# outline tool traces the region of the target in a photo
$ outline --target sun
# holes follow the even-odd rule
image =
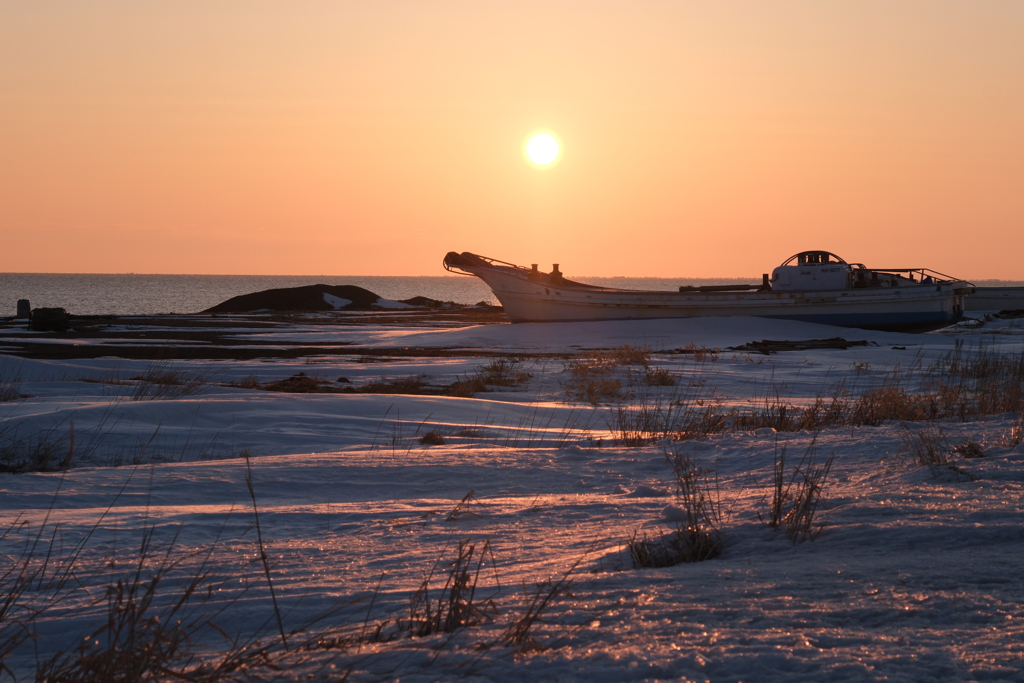
[[[561,153],[561,145],[556,136],[550,132],[535,132],[528,136],[524,145],[524,152],[527,159],[534,166],[540,168],[546,168],[550,167],[559,160]]]

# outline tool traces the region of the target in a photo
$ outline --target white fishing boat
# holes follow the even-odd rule
[[[443,266],[451,272],[479,277],[491,288],[512,323],[551,322],[719,316],[752,316],[796,320],[859,328],[901,331],[925,331],[947,326],[961,320],[965,296],[975,291],[973,284],[924,268],[867,268],[861,264],[850,264],[828,251],[804,251],[786,260],[758,285],[679,287],[679,291],[650,291],[603,288],[565,279],[556,263],[550,273],[541,272],[535,263],[530,269],[466,252],[448,252]]]

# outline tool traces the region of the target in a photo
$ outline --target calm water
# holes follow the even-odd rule
[[[15,315],[17,299],[29,299],[32,307],[62,307],[74,314],[119,314],[196,313],[234,296],[270,289],[323,283],[333,285],[357,285],[388,299],[405,299],[417,296],[466,304],[483,301],[497,303],[490,291],[478,278],[453,276],[395,277],[387,276],[287,276],[51,274],[0,273],[0,316]],[[681,285],[697,285],[757,283],[761,278],[612,278],[576,277],[579,281],[602,286],[631,289],[674,290]],[[1024,285],[1020,282],[985,281],[976,283],[991,286]]]
[[[15,315],[17,299],[29,299],[32,307],[62,307],[74,314],[117,314],[196,313],[236,296],[268,289],[302,286],[321,283],[333,285],[358,285],[385,298],[398,300],[419,296],[465,304],[482,302],[497,303],[491,292],[478,278],[453,276],[395,277],[387,276],[268,276],[92,274],[34,274],[0,273],[0,315]],[[644,278],[579,278],[588,283],[615,287],[645,289],[675,289],[682,284],[709,284],[732,283],[738,280],[711,280]]]

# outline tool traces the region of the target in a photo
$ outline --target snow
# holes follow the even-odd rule
[[[345,299],[340,297],[337,297],[326,292],[325,291],[322,295],[325,302],[330,305],[336,310],[341,309],[351,304],[352,300]]]
[[[1009,441],[1019,415],[940,424],[952,443],[971,438],[984,446],[986,457],[955,462],[974,477],[910,464],[902,452],[901,424],[832,428],[820,432],[732,431],[698,440],[631,448],[609,444],[614,408],[567,403],[561,387],[567,376],[562,358],[539,356],[525,361],[532,378],[526,386],[467,398],[370,394],[285,394],[224,385],[257,373],[262,383],[303,372],[332,381],[342,375],[355,387],[377,379],[423,374],[439,385],[467,376],[488,359],[468,356],[395,358],[373,362],[342,356],[168,364],[208,380],[198,394],[135,401],[132,380],[152,363],[114,358],[64,361],[0,358],[0,378],[18,377],[27,399],[0,403],[0,438],[67,437],[72,424],[81,459],[67,473],[0,474],[0,556],[9,567],[35,539],[58,558],[91,533],[76,566],[74,585],[35,621],[40,637],[4,660],[20,677],[33,678],[36,658],[73,645],[105,620],[105,586],[130,570],[143,529],[154,526],[158,544],[178,533],[175,554],[182,572],[194,571],[212,547],[209,565],[216,588],[204,606],[226,632],[273,643],[278,632],[255,539],[253,505],[246,482],[248,460],[274,587],[286,630],[296,629],[332,607],[335,611],[308,629],[314,635],[408,615],[411,597],[439,557],[449,558],[460,539],[490,543],[496,566],[481,573],[481,589],[501,610],[493,622],[446,634],[351,647],[281,651],[282,678],[377,680],[571,681],[1020,680],[1024,661],[1024,446]],[[794,401],[812,398],[840,379],[863,389],[892,369],[983,341],[1002,351],[1020,353],[1024,336],[1012,320],[924,335],[886,333],[748,318],[695,320],[532,325],[429,329],[379,325],[311,326],[245,334],[248,340],[315,340],[389,349],[416,347],[559,353],[632,344],[667,350],[692,345],[721,349],[763,339],[843,338],[873,342],[868,346],[759,355],[722,351],[715,361],[665,354],[651,357],[655,366],[716,391],[727,405],[750,405],[772,388]],[[681,517],[665,452],[682,449],[715,475],[721,499],[724,552],[715,560],[658,569],[631,569],[622,548],[634,534],[661,535]],[[821,456],[836,455],[826,489],[825,527],[814,540],[795,544],[762,522],[776,450],[784,447],[792,464],[813,444]],[[564,575],[578,561],[571,595],[554,602],[537,634],[542,650],[520,653],[500,641],[502,631],[525,607],[531,585]],[[212,657],[225,641],[210,630],[194,643],[201,656]],[[418,438],[432,429],[444,435],[444,445],[424,446]]]

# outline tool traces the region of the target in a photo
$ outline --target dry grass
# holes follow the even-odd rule
[[[973,459],[985,457],[985,453],[981,444],[974,440],[969,438],[964,440],[961,444],[955,447],[954,451],[962,457],[966,459]]]
[[[476,554],[476,546],[467,539],[459,541],[455,559],[449,565],[445,582],[434,600],[430,596],[430,584],[441,562],[440,556],[411,599],[408,618],[399,622],[399,629],[406,632],[410,637],[424,637],[437,633],[448,633],[491,620],[498,613],[492,595],[478,600],[477,593],[481,572],[488,563],[493,569],[494,561],[489,542],[485,542],[480,552]]]
[[[642,446],[663,439],[671,438],[675,433],[680,419],[680,413],[685,410],[685,405],[671,398],[644,392],[627,405],[616,406],[614,413],[613,430],[616,435],[616,444],[626,446]]]
[[[246,471],[245,480],[252,501],[255,526],[257,533],[257,544],[260,558],[265,574],[275,617],[282,643],[286,652],[288,648],[287,642],[272,580],[269,559],[266,552],[259,517],[257,501],[253,481],[249,454],[246,451],[245,456]]]
[[[681,552],[678,547],[678,535],[674,532],[665,537],[660,536],[652,538],[646,534],[638,536],[639,530],[637,530],[627,543],[626,548],[633,568],[661,568],[673,566],[681,563]]]
[[[109,439],[119,420],[114,420],[115,406],[109,405],[90,428],[76,432],[74,421],[68,415],[45,428],[31,427],[14,420],[0,422],[0,472],[16,473],[29,472],[50,472],[67,470],[80,460],[92,457]]]
[[[899,426],[899,435],[903,445],[902,454],[905,460],[911,464],[928,467],[935,476],[944,472],[952,472],[958,480],[972,481],[976,479],[972,473],[953,462],[950,456],[956,451],[950,445],[941,427],[930,425],[915,427],[905,423]]]
[[[793,424],[792,431],[804,429],[814,431],[826,428],[846,424],[848,401],[844,382],[840,382],[829,394],[817,396],[813,404],[803,409],[799,414],[799,420]]]
[[[642,376],[642,380],[645,385],[654,387],[676,386],[676,379],[667,368],[648,368]]]
[[[106,575],[116,564],[84,566],[81,557],[92,536],[116,502],[116,497],[91,530],[66,552],[61,552],[56,525],[49,524],[49,512],[36,532],[27,531],[28,521],[19,520],[0,535],[0,542],[17,530],[29,536],[20,557],[0,575],[0,671],[17,681],[16,674],[6,663],[7,658],[42,638],[39,628],[40,620],[54,610],[62,609],[62,618],[78,619],[77,608],[66,608],[66,600],[86,598],[85,607],[104,606],[104,618],[72,641],[78,644],[45,654],[36,650],[34,679],[38,681],[97,683],[112,681],[180,681],[211,682],[237,679],[272,670],[269,651],[254,640],[243,641],[231,639],[212,619],[223,614],[224,606],[211,607],[209,600],[227,588],[226,583],[213,583],[209,564],[216,542],[207,551],[183,552],[177,545],[177,531],[167,541],[157,543],[155,525],[143,528],[139,545],[125,573],[114,572],[104,590],[94,597],[79,580],[98,571]],[[199,656],[200,642],[221,636],[227,645]],[[184,568],[194,560],[199,560],[192,570]],[[245,592],[235,591],[236,599]]]
[[[667,439],[676,441],[700,438],[725,431],[734,417],[735,412],[723,410],[714,389],[708,390],[706,379],[693,379],[684,386],[677,385],[671,392],[658,391],[642,385],[632,392],[629,401],[616,406],[612,414],[609,427],[616,436],[616,444],[630,446],[641,446]]]
[[[212,383],[212,372],[209,367],[196,365],[174,366],[166,362],[154,362],[147,367],[142,374],[128,378],[136,383],[134,391],[127,398],[132,401],[169,399],[193,395],[200,392],[208,385]]]
[[[434,651],[436,657],[457,631],[495,622],[504,610],[512,616],[496,638],[489,632],[483,640],[477,641],[475,650],[486,651],[493,647],[512,646],[521,652],[546,650],[538,632],[541,625],[550,624],[548,614],[553,606],[562,599],[571,596],[572,577],[583,557],[578,560],[559,578],[550,578],[528,587],[524,586],[526,601],[518,611],[509,606],[502,610],[497,602],[502,590],[496,570],[496,562],[489,542],[485,542],[480,552],[470,539],[460,540],[452,560],[443,561],[448,548],[443,550],[410,598],[406,615],[381,619],[371,622],[371,611],[384,576],[379,580],[364,621],[360,625],[350,624],[335,630],[337,636],[323,636],[309,641],[302,650],[335,650],[359,652],[363,645],[371,643],[384,644],[408,638],[418,639],[446,635],[442,641],[435,640],[424,645]],[[444,565],[444,584],[435,578]],[[484,575],[490,575],[493,579],[487,587],[483,582]],[[387,648],[378,651],[378,655],[388,656]]]
[[[421,445],[428,445],[433,446],[440,445],[444,445],[445,443],[443,436],[435,430],[431,430],[422,436],[419,441]]]
[[[523,370],[523,361],[520,357],[511,356],[494,359],[482,366],[473,374],[448,386],[443,393],[447,395],[459,397],[471,397],[477,393],[489,391],[491,387],[516,387],[526,383],[532,378],[532,374]]]
[[[261,385],[256,383],[245,388],[259,388],[272,391],[283,391],[295,393],[362,393],[418,395],[443,395],[470,397],[477,393],[487,391],[494,387],[512,387],[521,385],[533,378],[531,374],[522,370],[523,360],[516,357],[496,358],[469,377],[447,386],[437,385],[425,374],[381,378],[354,388],[348,378],[340,377],[335,381],[301,372],[286,379]]]
[[[611,401],[612,393],[600,396],[599,372],[605,372],[604,381],[616,381],[614,397],[618,401],[610,427],[621,445],[641,446],[665,438],[680,440],[704,436],[728,429],[753,430],[768,427],[783,432],[845,426],[878,425],[887,422],[922,422],[942,420],[968,420],[1009,412],[1024,414],[1024,354],[998,354],[983,345],[968,352],[961,345],[926,368],[916,361],[908,370],[897,367],[879,378],[878,383],[858,395],[850,390],[843,379],[818,396],[808,405],[797,405],[783,397],[775,384],[771,382],[750,408],[722,409],[714,391],[693,391],[692,386],[706,384],[706,379],[690,380],[689,388],[668,393],[652,392],[630,382],[625,392],[621,382],[608,372],[609,363],[588,364],[579,374],[590,379],[566,386],[577,392],[569,397],[585,398],[588,391],[594,393],[590,402]],[[1005,445],[1015,446],[1024,440],[1024,416],[1004,440]]]
[[[801,410],[784,401],[779,394],[777,389],[773,387],[770,392],[765,394],[754,408],[743,412],[734,411],[732,422],[734,428],[751,430],[769,427],[779,431],[791,431],[797,429],[800,422]]]
[[[701,362],[717,362],[720,356],[720,349],[710,349],[703,345],[698,345],[691,342],[684,347],[683,352],[693,356],[696,361]]]
[[[634,568],[650,568],[673,566],[677,564],[705,561],[720,556],[723,545],[718,526],[721,519],[721,504],[717,481],[713,479],[714,472],[698,466],[684,447],[666,451],[666,458],[672,467],[676,486],[676,501],[681,513],[681,519],[674,530],[667,535],[652,539],[645,536],[638,539],[635,533],[626,546]]]
[[[14,401],[26,397],[21,391],[21,379],[19,374],[10,371],[5,367],[0,370],[0,402]]]
[[[771,495],[766,522],[770,528],[784,528],[788,537],[794,544],[803,540],[813,540],[822,530],[827,520],[821,517],[820,510],[824,500],[825,485],[834,459],[834,453],[823,463],[817,463],[816,439],[812,439],[802,458],[787,478],[786,469],[786,449],[784,445],[781,450],[776,442]],[[766,519],[758,513],[761,520]]]
[[[309,376],[303,371],[284,379],[260,385],[253,375],[243,380],[244,384],[235,385],[244,388],[256,388],[269,391],[293,393],[352,393],[355,391],[344,382],[344,386],[339,386],[330,380],[315,374]],[[255,386],[250,385],[255,382]]]
[[[717,528],[721,518],[721,506],[717,480],[712,480],[713,472],[696,465],[687,449],[682,447],[666,453],[666,457],[672,465],[676,486],[676,500],[685,515],[678,531],[685,543],[684,562],[699,562],[716,557],[721,553],[722,545],[721,538]]]
[[[12,421],[0,424],[0,473],[49,472],[65,471],[84,462],[99,466],[120,467],[126,465],[135,466],[148,463],[225,459],[244,457],[245,449],[231,451],[215,437],[207,443],[186,438],[182,444],[175,439],[154,446],[163,425],[158,425],[150,435],[138,437],[117,433],[117,428],[124,418],[116,413],[116,405],[109,405],[95,422],[85,428],[77,430],[74,421],[66,417],[44,428],[31,427]]]
[[[498,422],[487,421],[466,426],[456,432],[456,436],[477,439],[501,448],[518,448],[549,447],[562,448],[573,445],[582,440],[591,438],[593,434],[592,423],[601,416],[601,412],[588,408],[571,409],[567,414],[557,409],[535,405],[531,409],[520,412],[518,417],[504,417]]]
[[[14,429],[9,435],[0,430],[0,473],[49,472],[63,471],[70,467],[75,454],[75,447],[73,426],[66,432],[58,425],[32,433],[22,437]]]
[[[1024,442],[1024,413],[1021,414],[1010,427],[1006,435],[1001,440],[1001,444],[1008,447],[1013,448]]]
[[[361,393],[388,394],[408,394],[412,395],[435,394],[441,392],[429,383],[429,378],[425,375],[410,375],[401,377],[387,378],[382,377],[379,381],[367,383],[356,390]]]
[[[343,377],[333,380],[314,374],[300,372],[285,379],[261,384],[253,376],[233,385],[245,388],[255,388],[271,391],[294,393],[359,393],[425,395],[436,395],[444,393],[443,388],[433,385],[427,375],[411,375],[396,377],[382,377],[378,380],[369,382],[359,387],[352,387],[350,379]]]
[[[618,366],[638,366],[644,368],[649,366],[652,348],[648,345],[641,346],[623,345],[613,349],[605,355]]]
[[[566,361],[565,369],[569,374],[569,379],[562,385],[566,395],[571,401],[582,401],[594,405],[624,399],[623,389],[627,386],[635,383],[632,367],[638,367],[644,370],[643,377],[651,376],[652,382],[665,381],[666,376],[656,371],[652,375],[649,367],[651,351],[650,347],[624,345],[611,350],[579,355]]]
[[[613,376],[616,369],[615,365],[602,360],[582,359],[568,360],[565,369],[569,372],[570,377],[563,386],[567,398],[573,401],[581,401],[596,405],[605,402],[615,401],[622,397],[623,381]]]
[[[58,529],[45,519],[36,531],[27,532],[28,522],[19,519],[0,532],[0,541],[22,549],[22,555],[0,571],[0,676],[25,676],[40,681],[87,683],[161,681],[207,682],[292,679],[307,671],[314,651],[337,650],[327,661],[350,652],[358,662],[370,657],[387,659],[395,651],[386,644],[402,639],[407,652],[409,639],[429,639],[421,646],[437,657],[457,631],[492,623],[501,615],[496,599],[502,593],[490,544],[461,540],[449,560],[446,546],[409,600],[407,616],[370,622],[383,574],[363,617],[353,618],[349,605],[330,607],[307,623],[286,630],[270,582],[271,564],[264,544],[251,473],[245,477],[253,502],[259,564],[266,575],[274,616],[247,636],[229,636],[236,604],[252,614],[254,585],[229,572],[226,576],[212,567],[220,535],[207,547],[186,551],[178,544],[178,530],[162,537],[156,525],[144,525],[138,546],[130,554],[86,566],[79,559],[92,531],[66,552],[58,541]],[[508,622],[489,630],[477,649],[509,646],[521,651],[544,649],[555,641],[548,641],[551,608],[570,593],[579,559],[560,578],[543,581],[526,590],[526,600],[508,600]],[[62,649],[38,648],[45,638],[40,629],[54,625],[53,609],[63,610],[61,617],[85,622]],[[98,576],[110,576],[99,593],[80,582]],[[11,656],[35,670],[17,671],[8,668]],[[366,643],[379,644],[372,654],[358,654]],[[116,498],[92,528],[99,528],[116,502]],[[12,542],[8,537],[12,532],[29,538]],[[102,609],[99,618],[89,616],[96,606]],[[348,676],[342,662],[340,681]],[[347,616],[336,622],[341,607]],[[83,606],[68,608],[68,600]]]
[[[904,423],[899,427],[899,435],[903,445],[903,454],[914,464],[931,467],[943,467],[950,464],[950,455],[952,450],[941,427],[929,425],[920,428],[916,428]]]
[[[262,388],[257,375],[254,373],[248,375],[240,381],[228,383],[227,386],[253,390]]]
[[[537,651],[545,649],[538,640],[535,629],[543,620],[544,615],[555,602],[566,596],[570,596],[573,583],[571,576],[583,559],[579,558],[558,580],[552,578],[536,584],[533,590],[527,592],[528,600],[522,614],[510,623],[501,636],[501,642],[516,647],[520,652]]]
[[[187,578],[179,592],[169,604],[161,600],[161,589],[184,558],[176,553],[173,539],[161,553],[153,545],[154,528],[143,532],[136,568],[126,576],[117,578],[106,590],[107,613],[105,622],[81,640],[77,647],[67,651],[60,651],[42,661],[36,674],[37,680],[60,682],[153,681],[165,679],[193,680],[199,672],[191,645],[196,634],[209,629],[208,619],[196,609],[209,594],[200,590],[209,577],[205,565]],[[217,680],[204,670],[201,680]]]

